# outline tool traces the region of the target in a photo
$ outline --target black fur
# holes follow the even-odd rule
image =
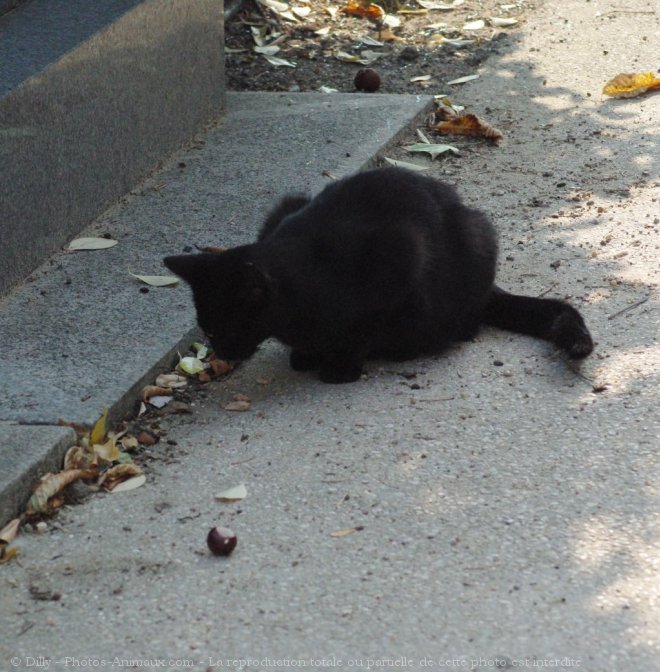
[[[452,341],[472,339],[483,323],[549,340],[573,358],[585,357],[593,350],[592,340],[579,312],[563,301],[512,295],[494,285],[497,251],[496,232],[484,214],[463,205],[453,188],[431,178],[395,167],[363,172],[329,185],[317,197],[288,196],[269,214],[255,243],[234,248],[220,254],[202,254],[167,257],[164,264],[191,285],[199,322],[219,356],[231,360],[249,358],[263,340],[273,336],[291,347],[290,364],[296,370],[319,369],[322,381],[338,383],[358,380],[366,358],[406,359],[441,350]]]

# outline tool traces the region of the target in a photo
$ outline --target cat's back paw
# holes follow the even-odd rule
[[[565,351],[570,358],[575,359],[580,359],[589,355],[593,350],[594,346],[592,338],[580,314],[573,308],[568,306],[566,310],[556,317],[552,325],[552,341],[558,347]]]

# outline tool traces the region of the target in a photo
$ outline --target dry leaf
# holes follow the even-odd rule
[[[382,20],[382,24],[387,27],[392,28],[400,27],[402,21],[397,17],[393,15],[386,15]]]
[[[82,237],[72,240],[67,248],[70,251],[86,251],[108,249],[118,244],[119,241],[108,238],[86,237]]]
[[[127,479],[127,480],[120,482],[111,489],[112,493],[126,492],[137,488],[143,485],[146,481],[146,477],[144,474],[140,474]]]
[[[29,501],[25,511],[29,516],[38,513],[45,513],[61,505],[61,501],[56,500],[56,495],[58,495],[70,484],[80,479],[92,479],[97,477],[99,471],[95,468],[88,469],[76,469],[66,470],[53,474],[47,474],[41,479]]]
[[[134,274],[129,272],[130,275],[135,278],[148,285],[155,287],[159,287],[172,286],[178,284],[179,278],[172,276],[143,275]]]
[[[289,10],[289,6],[287,3],[281,2],[277,0],[257,0],[259,3],[275,12],[275,13],[280,14]]]
[[[107,432],[107,424],[109,409],[105,408],[101,416],[96,422],[89,436],[89,443],[92,445],[101,443],[105,439]]]
[[[143,430],[136,437],[138,442],[143,445],[155,445],[158,441],[159,438],[148,432]]]
[[[301,18],[306,18],[311,12],[311,7],[303,7],[297,6],[299,7],[292,7],[291,10],[296,17]]]
[[[231,411],[240,412],[244,412],[250,409],[251,405],[250,401],[239,400],[235,400],[227,403],[223,406],[224,410]]]
[[[108,491],[111,491],[124,481],[135,476],[142,474],[142,470],[138,465],[130,463],[132,464],[119,464],[105,471],[99,478],[97,482],[99,486]]]
[[[358,55],[350,54],[343,51],[337,51],[334,57],[341,61],[349,63],[356,63],[364,65],[369,65],[375,62],[379,58],[385,54],[380,52],[376,52],[372,50],[364,50]]]
[[[382,47],[385,46],[383,42],[371,37],[372,36],[365,35],[360,38],[360,42],[365,45],[370,46]]]
[[[443,144],[437,144],[417,143],[413,145],[405,146],[404,149],[410,152],[423,152],[431,155],[432,160],[435,160],[439,155],[447,152],[451,152],[455,154],[459,154],[459,150],[454,146]]]
[[[15,557],[17,556],[19,552],[17,548],[10,547],[7,545],[0,545],[0,564],[5,564],[11,561]]]
[[[63,466],[64,470],[83,469],[90,469],[97,468],[98,464],[98,458],[93,452],[82,446],[72,446],[65,454]]]
[[[456,6],[440,2],[425,0],[416,0],[417,4],[426,9],[430,11],[436,10],[445,11],[449,11],[455,9]]]
[[[282,66],[295,68],[296,66],[295,64],[285,59],[279,58],[274,56],[264,55],[263,56],[271,65],[278,66]]]
[[[187,378],[179,374],[173,373],[161,374],[156,378],[155,385],[163,388],[174,389],[187,386],[188,382]]]
[[[280,47],[275,45],[266,45],[264,46],[256,46],[252,49],[257,53],[262,54],[270,56],[274,56],[276,54],[280,51]]]
[[[452,85],[461,84],[480,78],[479,77],[478,73],[474,75],[470,75],[455,79],[448,82],[447,83],[448,85]]]
[[[602,91],[603,94],[616,98],[628,98],[635,97],[653,89],[660,89],[660,78],[658,78],[651,72],[643,73],[623,73],[619,74],[606,83]]]
[[[416,171],[424,171],[428,170],[428,167],[389,158],[390,157],[383,157],[386,162],[391,165],[400,167]]]
[[[148,402],[150,398],[159,395],[169,395],[171,391],[170,387],[159,386],[155,385],[147,385],[142,389],[141,398],[143,402]]]
[[[331,533],[330,536],[335,538],[339,538],[343,537],[348,536],[356,532],[364,529],[364,526],[354,526],[356,527],[345,528],[337,530]]]
[[[401,41],[402,39],[394,34],[389,26],[386,26],[378,31],[378,38],[384,42]]]
[[[139,446],[138,439],[134,436],[123,436],[120,442],[123,449],[127,451],[136,450]]]
[[[476,137],[482,137],[496,142],[504,137],[501,132],[480,119],[475,114],[462,114],[453,116],[432,126],[433,131],[445,134],[462,135]]]
[[[225,502],[231,502],[238,501],[244,499],[247,495],[247,490],[245,484],[240,484],[238,485],[223,491],[215,496],[215,499]]]
[[[115,438],[111,437],[104,444],[93,444],[92,449],[94,454],[98,456],[101,459],[108,462],[115,462],[119,460],[119,450],[116,445]]]
[[[463,30],[470,31],[475,30],[479,30],[485,27],[485,21],[481,19],[473,21],[463,24]]]
[[[458,47],[458,48],[475,43],[475,40],[460,38],[444,38],[442,44],[448,44],[451,46]]]
[[[211,359],[208,363],[213,377],[219,377],[225,375],[231,371],[233,367],[230,363],[224,360],[218,359]]]
[[[5,525],[0,532],[0,544],[9,544],[16,538],[21,522],[21,518],[15,518]]]
[[[384,10],[378,4],[350,0],[340,10],[341,12],[352,16],[356,16],[362,18],[366,18],[375,21],[381,21],[385,16]]]
[[[488,19],[490,24],[496,27],[507,27],[515,25],[518,23],[518,20],[514,18],[502,17],[492,17]]]

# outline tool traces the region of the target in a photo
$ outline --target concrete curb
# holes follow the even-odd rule
[[[0,220],[3,224],[3,246],[0,255],[0,295],[21,281],[39,264],[154,169],[159,162],[186,143],[207,123],[217,117],[224,104],[224,46],[223,3],[215,0],[113,0],[99,4],[76,0],[65,3],[35,0],[0,18],[0,156],[4,165],[0,194]]]
[[[163,274],[162,257],[201,244],[234,245],[253,240],[265,212],[280,194],[293,190],[319,191],[330,179],[327,175],[341,176],[360,169],[371,161],[433,103],[430,97],[362,94],[340,95],[247,93],[228,95],[228,117],[189,149],[174,156],[169,163],[96,221],[85,235],[111,235],[120,244],[101,252],[57,254],[33,274],[33,281],[20,286],[0,303],[0,328],[4,343],[1,365],[6,390],[11,390],[0,403],[0,462],[11,466],[0,475],[0,522],[14,516],[28,497],[38,471],[57,465],[74,436],[56,425],[60,419],[91,425],[106,407],[115,421],[131,412],[142,386],[171,365],[178,350],[186,350],[191,339],[181,338],[194,324],[192,305],[185,287],[140,292],[140,284],[127,273]]]

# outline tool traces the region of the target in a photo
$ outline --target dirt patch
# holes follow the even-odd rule
[[[325,87],[342,92],[356,91],[354,80],[359,68],[372,67],[380,76],[382,93],[439,93],[449,80],[472,74],[489,56],[506,51],[520,27],[541,3],[521,0],[508,3],[495,0],[435,0],[418,3],[414,1],[381,3],[387,11],[385,17],[370,19],[352,15],[342,11],[350,6],[364,7],[364,2],[328,2],[321,0],[299,0],[290,4],[274,2],[272,10],[260,2],[249,0],[226,26],[226,73],[228,89],[243,91],[318,91]],[[267,57],[281,59],[290,65],[274,65]],[[367,63],[345,62],[349,57],[359,58]],[[269,53],[256,53],[256,46]]]

